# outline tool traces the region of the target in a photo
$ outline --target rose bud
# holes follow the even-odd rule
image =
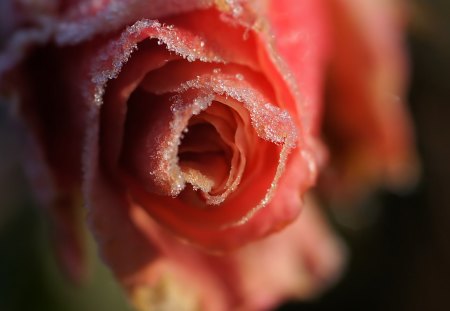
[[[88,221],[102,257],[125,288],[137,309],[161,308],[172,310],[268,310],[284,299],[312,297],[334,282],[342,269],[345,255],[344,248],[330,230],[311,199],[303,199],[326,161],[326,152],[320,141],[323,114],[322,101],[328,64],[338,58],[331,43],[335,22],[344,20],[351,6],[338,6],[338,18],[331,14],[332,2],[312,0],[284,1],[180,1],[119,1],[9,2],[8,10],[17,16],[8,27],[14,30],[7,39],[0,60],[0,85],[16,99],[18,113],[27,134],[28,171],[38,197],[46,209],[54,233],[55,247],[63,268],[75,281],[83,277],[85,266],[77,212],[80,191],[87,209]],[[334,110],[345,109],[346,104],[336,101]],[[409,141],[406,137],[401,152],[408,153]]]

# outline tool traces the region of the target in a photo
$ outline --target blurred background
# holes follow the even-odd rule
[[[348,243],[351,255],[346,274],[336,286],[321,297],[312,301],[287,303],[280,307],[280,311],[305,310],[450,310],[450,0],[416,0],[412,3],[412,20],[407,41],[410,51],[412,74],[409,98],[410,110],[414,120],[419,153],[422,164],[422,178],[417,187],[407,193],[392,193],[380,190],[369,199],[348,210],[331,215],[337,229]],[[13,134],[5,105],[0,105],[0,311],[43,310],[47,311],[66,310],[89,311],[93,310],[124,311],[129,310],[119,287],[113,280],[106,268],[99,263],[92,246],[93,277],[83,288],[68,284],[58,270],[51,252],[43,217],[37,210],[20,167],[18,140]]]

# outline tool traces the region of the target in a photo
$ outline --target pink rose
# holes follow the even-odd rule
[[[66,272],[76,281],[84,275],[83,247],[79,233],[79,193],[83,196],[91,229],[103,258],[127,291],[137,309],[162,308],[173,310],[267,310],[283,299],[315,295],[336,279],[341,270],[345,255],[340,243],[327,226],[311,198],[305,199],[305,193],[315,184],[319,171],[327,167],[324,184],[332,191],[339,190],[338,181],[350,189],[361,180],[380,181],[395,180],[409,171],[411,141],[407,119],[397,96],[403,96],[404,71],[397,19],[384,2],[326,0],[230,1],[18,1],[2,3],[3,30],[8,33],[0,59],[0,85],[17,99],[19,116],[28,135],[28,171],[38,197],[47,210],[54,233],[56,251]],[[323,106],[325,82],[330,64],[330,100]],[[323,147],[321,136],[325,125],[327,146]]]

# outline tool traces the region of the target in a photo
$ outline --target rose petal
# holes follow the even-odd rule
[[[123,280],[139,310],[153,307],[169,305],[176,309],[191,310],[198,308],[206,310],[267,310],[277,305],[281,300],[297,297],[307,298],[315,295],[333,282],[340,273],[345,253],[341,245],[324,224],[320,214],[313,204],[308,204],[302,218],[298,220],[286,230],[269,238],[247,246],[225,257],[205,254],[180,243],[163,231],[159,230],[145,212],[141,211],[135,206],[134,221],[143,233],[149,235],[164,256],[152,264],[143,267],[136,273]],[[177,284],[190,289],[183,291],[184,295],[170,295],[171,291],[176,290]],[[182,305],[188,301],[191,309]]]
[[[404,103],[406,88],[406,74],[405,53],[401,38],[402,28],[399,11],[402,7],[395,2],[385,1],[342,1],[338,0],[333,2],[330,12],[334,22],[333,37],[338,39],[334,41],[327,102],[325,109],[324,128],[326,139],[330,147],[331,161],[331,168],[325,176],[324,181],[327,190],[344,197],[364,193],[370,188],[381,182],[395,188],[413,183],[417,174],[417,163],[413,149],[412,127]]]
[[[152,0],[152,2],[136,0],[84,0],[80,1],[70,1],[65,3],[64,13],[57,26],[56,31],[56,40],[59,44],[76,43],[89,39],[96,35],[113,32],[120,29],[125,26],[143,18],[160,18],[165,16],[172,15],[212,6],[213,1],[205,0]]]
[[[293,78],[300,89],[304,115],[301,116],[306,130],[318,136],[321,114],[321,106],[324,83],[324,70],[327,65],[329,54],[330,36],[328,26],[329,17],[327,11],[328,1],[306,0],[294,2],[290,0],[269,0],[265,8],[267,16],[274,33],[274,44],[293,74]]]

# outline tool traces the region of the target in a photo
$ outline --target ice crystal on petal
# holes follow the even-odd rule
[[[156,156],[159,161],[159,166],[158,171],[163,172],[168,172],[172,179],[170,195],[174,197],[178,195],[185,187],[186,181],[182,174],[179,166],[178,165],[178,148],[181,143],[183,135],[182,133],[186,133],[188,121],[191,116],[197,114],[201,111],[205,110],[211,103],[214,98],[213,94],[202,94],[202,95],[194,99],[192,103],[185,103],[180,95],[176,95],[171,98],[172,102],[171,110],[173,114],[173,120],[170,124],[170,134],[165,144],[165,148],[160,149]],[[196,176],[189,174],[192,177],[191,182],[195,181]],[[198,185],[197,183],[193,183],[194,187]],[[205,191],[207,188],[200,187]],[[157,177],[159,175],[157,171],[156,173]]]
[[[236,83],[236,77],[224,75],[217,77],[211,75],[207,75],[196,79],[188,81],[182,84],[179,91],[182,91],[191,88],[204,88],[213,90],[217,94],[228,96],[242,103],[249,110],[253,126],[258,135],[262,138],[277,144],[286,143],[293,149],[297,136],[297,130],[291,116],[285,111],[271,104],[266,102],[263,96],[244,82]]]
[[[118,39],[112,41],[100,51],[92,66],[92,82],[98,87],[95,96],[95,104],[101,105],[105,85],[108,80],[116,78],[120,71],[124,63],[126,63],[133,52],[137,47],[138,42],[145,39],[157,39],[158,43],[165,44],[168,50],[176,53],[191,62],[196,60],[200,60],[204,62],[211,62],[222,63],[225,61],[212,51],[206,49],[204,41],[201,37],[195,36],[189,33],[184,33],[179,30],[175,30],[171,25],[165,26],[157,21],[143,19],[137,22],[125,30]]]

